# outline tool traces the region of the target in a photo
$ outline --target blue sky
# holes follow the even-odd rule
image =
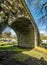
[[[45,13],[45,11],[42,15],[41,12],[38,16],[39,8],[37,8],[33,7],[36,5],[33,4],[37,1],[35,0],[25,0],[26,3],[34,19],[38,27],[40,33],[42,33],[46,35],[47,35],[47,33],[45,29],[46,27],[44,24],[42,27],[42,23],[38,23],[39,18],[41,18]],[[14,31],[10,28],[7,26],[7,28],[3,31],[9,31],[13,34],[11,35],[15,35]],[[40,0],[40,5],[39,3],[40,6],[46,2],[47,0]],[[35,8],[35,10],[33,9]]]
[[[42,26],[42,23],[38,23],[38,20],[44,15],[45,15],[46,12],[43,10],[43,14],[40,13],[41,14],[38,14],[39,12],[39,8],[36,7],[36,9],[34,3],[37,1],[35,0],[25,0],[28,7],[36,23],[38,27],[40,33],[44,33],[42,34],[47,35],[47,33],[45,29],[46,29],[46,25],[44,23]],[[40,4],[39,2],[40,8],[46,1],[47,3],[47,0],[40,0]],[[35,9],[34,10],[34,8],[35,8]]]

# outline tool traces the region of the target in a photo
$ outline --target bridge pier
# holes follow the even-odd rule
[[[34,32],[32,31],[33,32],[26,34],[28,35],[24,35],[20,33],[17,34],[18,40],[18,46],[20,47],[22,47],[25,48],[23,47],[27,48],[31,48],[35,47],[35,46],[34,42],[35,44],[34,38],[34,34],[31,34]]]

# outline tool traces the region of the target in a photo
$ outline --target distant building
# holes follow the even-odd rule
[[[47,40],[42,40],[42,43],[47,43]]]

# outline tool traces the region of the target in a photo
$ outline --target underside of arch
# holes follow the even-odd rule
[[[16,32],[18,40],[18,46],[21,47],[28,47],[32,48],[35,47],[35,37],[34,33],[35,31],[33,26],[30,20],[26,18],[20,17],[22,18],[19,18],[14,22],[10,25],[9,26]]]

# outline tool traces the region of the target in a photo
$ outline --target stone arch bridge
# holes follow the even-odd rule
[[[0,35],[2,32],[6,27],[7,26],[9,26],[16,32],[18,40],[18,46],[21,47],[27,47],[32,48],[38,45],[39,41],[39,32],[36,24],[32,16],[29,11],[27,6],[24,0],[0,0]]]

